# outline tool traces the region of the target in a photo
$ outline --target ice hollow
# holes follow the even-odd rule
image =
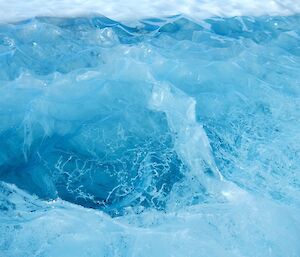
[[[20,121],[21,127],[16,129],[13,142],[9,136],[2,139],[2,144],[6,146],[1,167],[1,175],[2,179],[16,184],[20,187],[47,199],[53,199],[57,197],[86,206],[97,208],[106,207],[119,209],[123,205],[127,206],[136,202],[146,206],[155,206],[162,209],[167,194],[171,189],[173,184],[181,178],[184,166],[174,148],[172,134],[168,126],[165,115],[148,109],[147,104],[151,86],[136,80],[126,81],[125,76],[122,82],[107,78],[99,72],[91,79],[68,76],[68,79],[59,77],[45,87],[44,91],[35,99],[30,99],[26,104],[31,106],[29,110]],[[6,128],[2,133],[8,135],[10,129]]]

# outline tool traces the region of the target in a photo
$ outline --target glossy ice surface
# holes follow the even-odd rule
[[[0,256],[182,256],[289,256],[300,257],[300,15],[284,17],[276,16],[221,18],[210,18],[196,22],[181,16],[159,19],[142,19],[132,27],[101,16],[81,18],[36,18],[0,26]]]

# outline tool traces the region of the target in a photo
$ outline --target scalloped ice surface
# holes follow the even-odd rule
[[[77,18],[40,17],[19,22],[0,25],[0,256],[188,256],[300,256],[300,104],[300,16],[214,18],[209,18],[195,22],[182,16],[144,19],[131,26],[100,16]]]

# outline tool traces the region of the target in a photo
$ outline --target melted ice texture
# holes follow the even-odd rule
[[[0,256],[119,256],[123,257],[158,256],[231,256],[300,256],[300,59],[300,15],[263,17],[207,18],[195,22],[185,16],[175,16],[163,19],[142,19],[132,27],[99,15],[82,18],[36,18],[14,23],[0,25],[0,249]]]

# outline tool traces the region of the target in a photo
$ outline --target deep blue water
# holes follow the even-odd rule
[[[300,78],[300,16],[213,18],[196,22],[180,16],[161,19],[145,19],[130,27],[104,17],[74,18],[36,18],[12,24],[0,24],[0,256],[257,256],[300,256]]]

